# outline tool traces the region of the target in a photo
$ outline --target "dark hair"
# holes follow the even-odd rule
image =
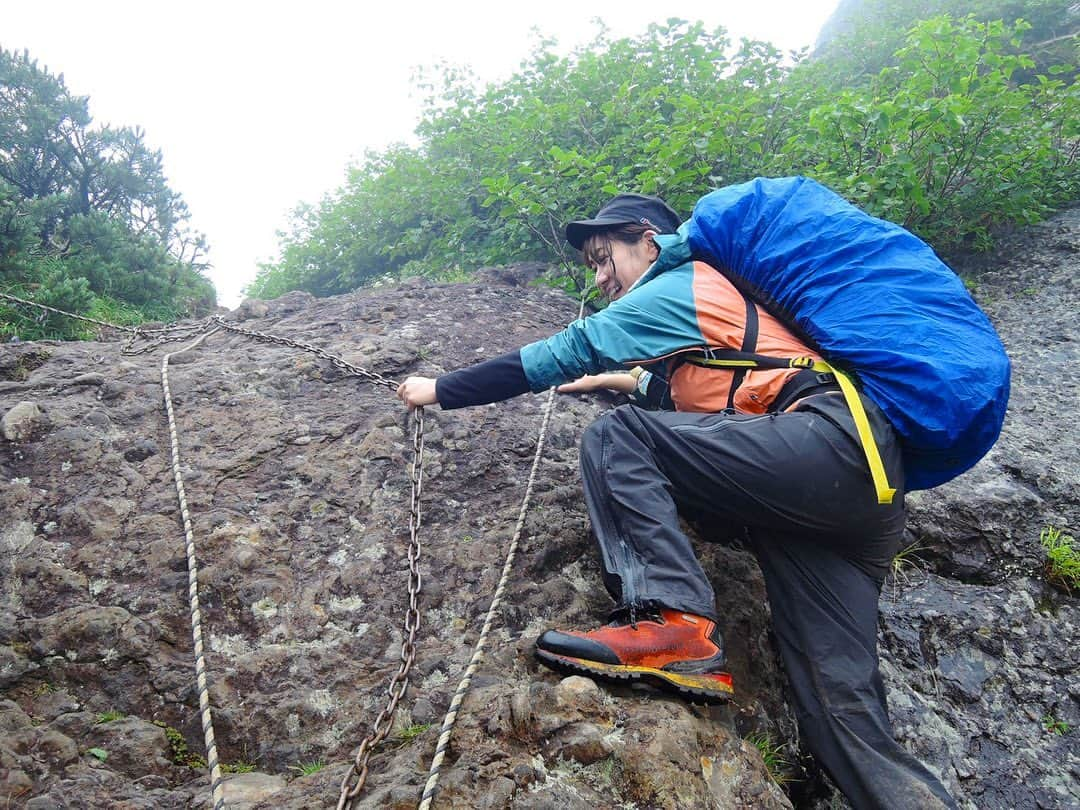
[[[601,231],[596,231],[589,235],[582,246],[582,255],[586,265],[591,266],[595,263],[599,263],[601,257],[605,252],[610,255],[612,243],[617,242],[633,245],[641,241],[646,231],[657,231],[657,227],[651,224],[633,223],[628,223],[613,226]]]

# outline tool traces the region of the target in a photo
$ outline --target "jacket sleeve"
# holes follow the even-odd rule
[[[519,352],[515,351],[439,377],[436,382],[436,398],[441,408],[448,410],[468,406],[500,401],[529,391],[529,386],[523,371]]]
[[[572,323],[564,330],[549,338],[523,347],[520,352],[523,370],[532,391],[539,392],[553,385],[573,380],[585,375],[651,362],[681,350],[701,347],[704,342],[698,323],[693,294],[693,268],[688,264],[664,273],[635,288],[600,312]]]

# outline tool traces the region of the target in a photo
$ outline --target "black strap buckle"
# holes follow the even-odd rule
[[[796,401],[813,393],[824,393],[826,389],[830,391],[840,390],[835,375],[829,372],[815,372],[808,369],[804,369],[791,377],[780,391],[769,410],[773,412],[781,412],[786,410]]]

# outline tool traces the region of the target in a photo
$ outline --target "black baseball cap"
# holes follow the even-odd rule
[[[649,225],[659,233],[674,233],[680,227],[682,221],[673,209],[658,197],[630,193],[625,193],[615,197],[601,208],[595,218],[567,223],[565,231],[567,240],[576,250],[581,250],[586,240],[592,233],[619,225],[634,224]]]

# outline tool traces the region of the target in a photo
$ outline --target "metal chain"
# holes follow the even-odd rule
[[[190,339],[209,330],[214,315],[195,324],[187,326],[173,325],[155,329],[147,329],[116,324],[62,310],[43,304],[31,301],[6,293],[0,292],[0,298],[22,305],[92,324],[103,328],[126,332],[130,334],[122,349],[123,354],[131,355],[144,353],[164,343]],[[134,345],[141,338],[151,340],[148,344],[135,350]]]
[[[483,661],[487,637],[499,610],[516,554],[542,456],[556,388],[551,388],[545,406],[532,467],[515,529],[498,583],[473,653],[444,718],[436,748],[429,770],[429,774],[417,810],[428,810],[435,794],[444,757],[448,747],[460,706],[471,686],[472,677]]]
[[[385,377],[377,373],[349,363],[342,358],[331,354],[321,348],[290,339],[252,330],[245,329],[225,322],[220,316],[214,316],[211,320],[221,328],[227,331],[247,336],[257,341],[290,347],[311,353],[329,362],[338,369],[350,374],[361,377],[373,383],[396,390],[400,383]]]
[[[172,325],[155,329],[146,329],[119,325],[72,313],[5,293],[0,293],[0,297],[13,302],[97,325],[101,327],[127,332],[131,334],[122,349],[124,355],[137,355],[145,353],[165,343],[187,340],[207,332],[213,327],[249,337],[257,341],[290,347],[315,354],[346,373],[363,378],[373,383],[396,390],[399,383],[382,375],[355,365],[318,347],[287,338],[247,329],[228,323],[220,316],[212,316],[190,325]],[[140,339],[149,340],[145,345],[135,346]]]
[[[424,409],[419,407],[414,410],[415,426],[413,442],[413,463],[411,469],[410,536],[408,552],[409,570],[409,605],[405,615],[399,669],[392,677],[387,689],[388,701],[373,723],[369,733],[360,744],[351,767],[342,780],[337,810],[348,810],[364,786],[369,773],[369,760],[372,752],[386,737],[392,726],[395,711],[408,686],[408,678],[415,656],[415,636],[420,624],[419,598],[422,582],[419,569],[420,545],[418,532],[421,521],[421,503],[423,464],[424,426]]]
[[[142,355],[163,344],[187,340],[198,335],[208,333],[214,325],[216,319],[212,316],[193,324],[187,325],[175,324],[156,329],[150,329],[136,328],[122,348],[121,353],[125,355]],[[141,339],[148,341],[143,345],[136,347],[137,342]]]
[[[396,709],[407,689],[409,676],[416,655],[415,638],[420,625],[419,596],[422,586],[422,578],[419,570],[422,479],[423,474],[424,408],[415,408],[414,413],[413,460],[411,469],[410,536],[408,550],[409,574],[408,588],[409,604],[405,615],[399,669],[392,677],[387,688],[388,702],[373,722],[369,734],[361,741],[352,765],[343,778],[337,806],[338,810],[348,810],[365,785],[370,769],[369,759],[373,751],[386,737],[391,729]],[[263,342],[289,347],[312,353],[341,370],[396,391],[398,382],[352,364],[315,346],[290,339],[230,325],[218,317],[213,319],[216,325],[222,329]]]

